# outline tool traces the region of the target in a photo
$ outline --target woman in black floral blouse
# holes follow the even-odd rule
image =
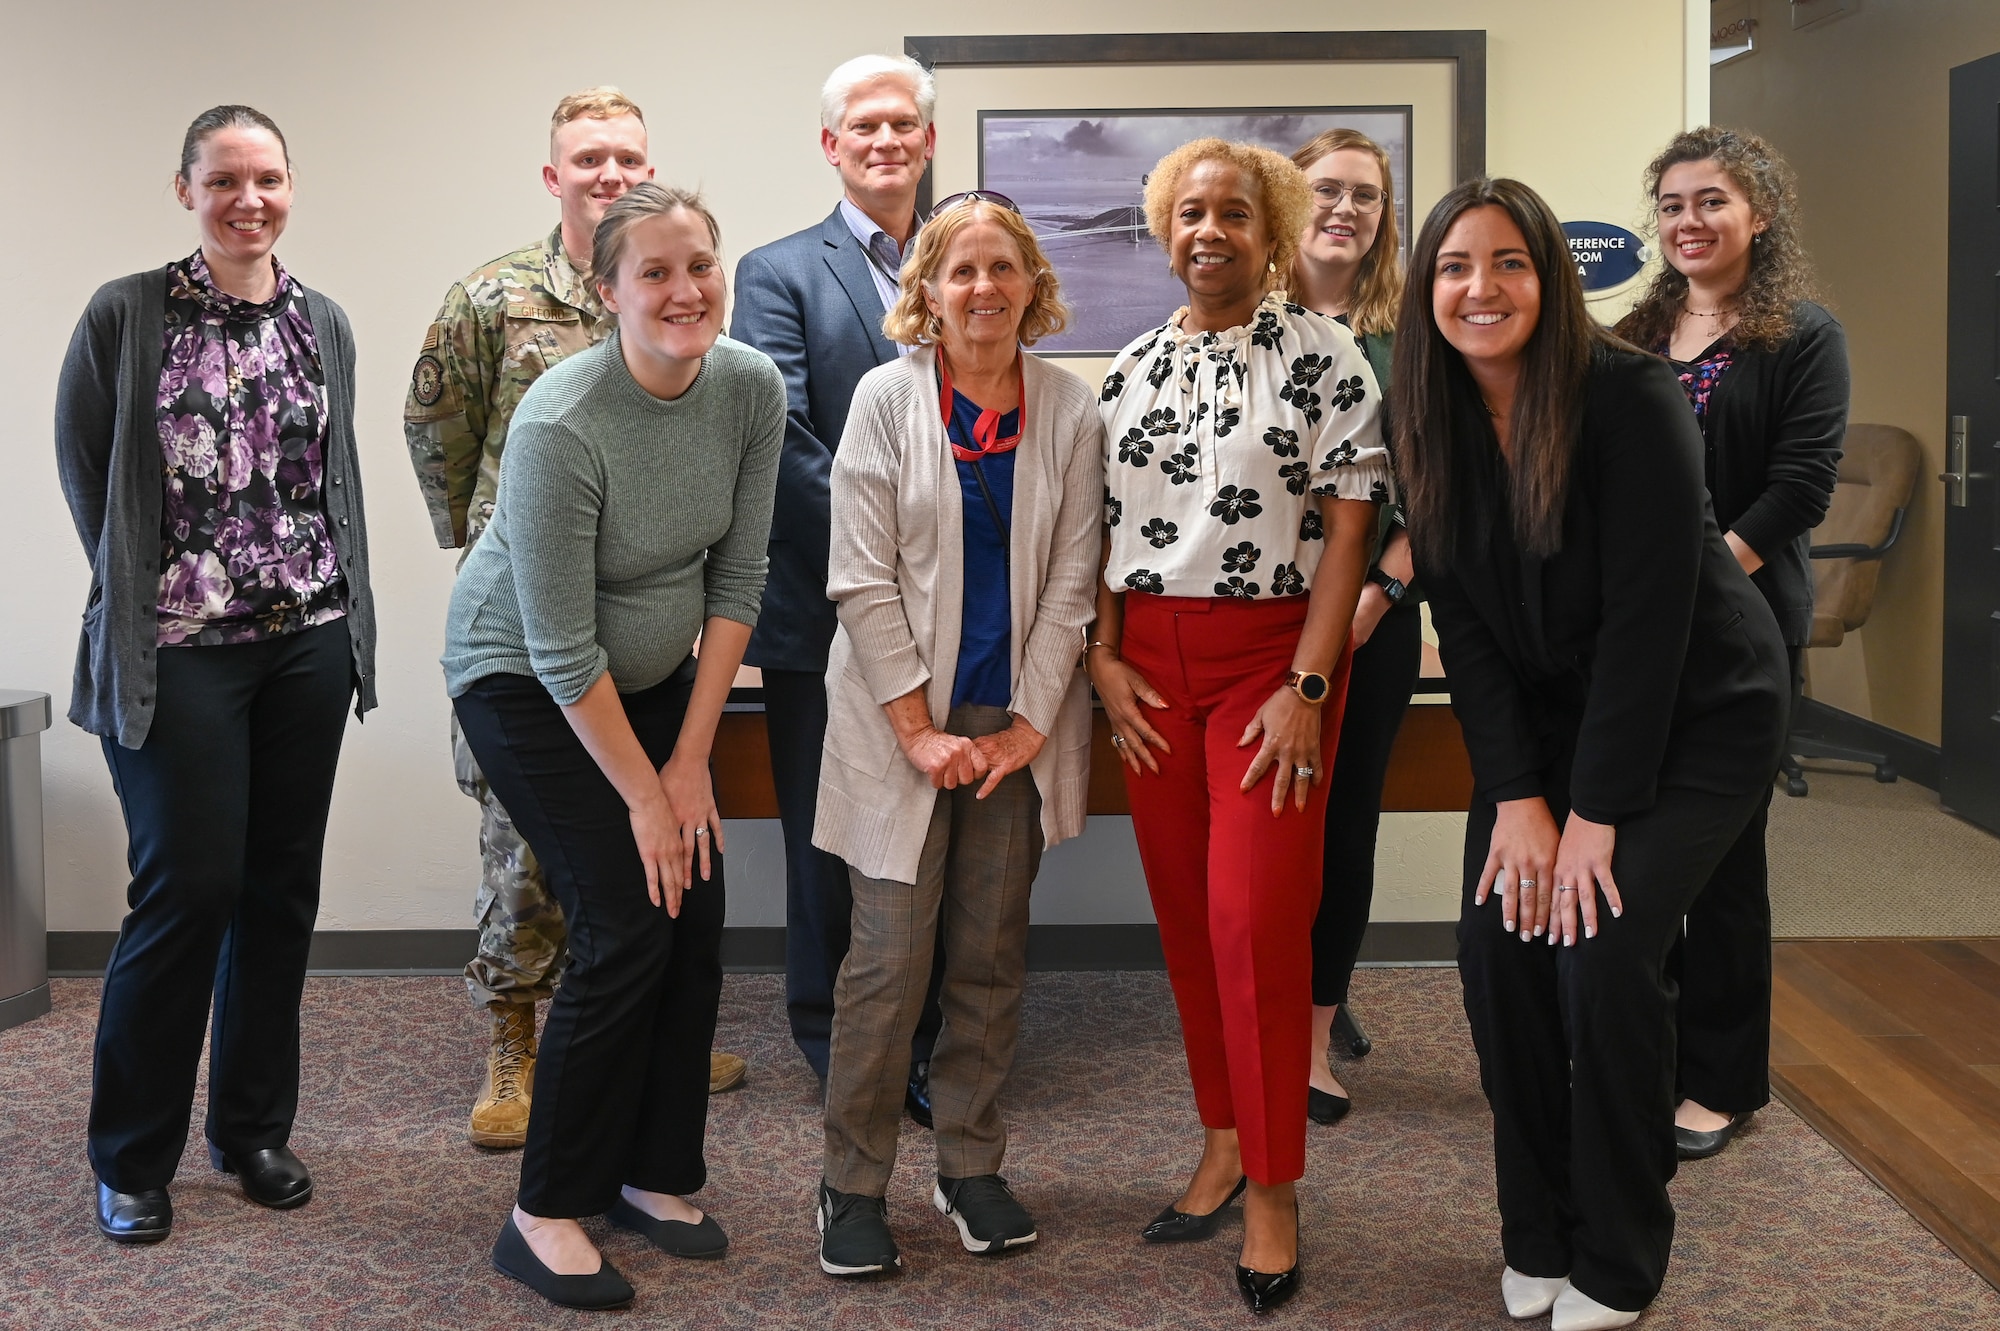
[[[1389,459],[1380,439],[1376,380],[1351,332],[1286,300],[1275,289],[1290,266],[1311,205],[1305,176],[1288,160],[1263,148],[1204,138],[1168,154],[1148,178],[1147,221],[1188,293],[1188,306],[1120,354],[1100,396],[1107,432],[1107,562],[1086,659],[1126,765],[1133,820],[1182,1024],[1206,1145],[1186,1190],[1142,1232],[1152,1243],[1208,1238],[1228,1201],[1248,1190],[1237,1284],[1254,1312],[1267,1312],[1298,1290],[1295,1180],[1304,1172],[1312,925],[1319,899],[1328,765],[1345,695],[1349,632],[1381,502],[1391,497]]]
[[[187,1136],[204,1024],[214,1000],[207,1135],[211,1160],[257,1202],[282,1209],[310,1200],[313,1180],[288,1147],[299,1083],[299,1004],[319,892],[322,850],[347,705],[373,706],[373,626],[353,421],[352,331],[339,307],[295,281],[271,254],[289,216],[293,185],[285,142],[273,121],[247,106],[220,106],[199,116],[187,132],[175,192],[200,223],[202,245],[188,258],[105,285],[80,320],[61,370],[55,432],[63,487],[93,571],[70,718],[101,739],[129,832],[130,904],[104,978],[88,1136],[100,1232],[118,1243],[165,1239],[173,1217],[167,1192]]]

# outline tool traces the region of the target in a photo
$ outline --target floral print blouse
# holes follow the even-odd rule
[[[1712,393],[1733,362],[1733,350],[1726,334],[1691,361],[1685,362],[1672,360],[1666,344],[1656,348],[1660,354],[1669,358],[1706,437],[1708,430],[1706,412]]]
[[[1306,594],[1325,547],[1321,515],[1311,495],[1380,502],[1393,499],[1390,459],[1381,439],[1379,388],[1359,343],[1349,330],[1274,293],[1262,301],[1250,323],[1220,332],[1184,333],[1185,309],[1120,353],[1103,385],[1099,407],[1107,428],[1106,517],[1112,540],[1105,581],[1114,589],[1182,597],[1268,597]]]
[[[157,645],[213,645],[252,642],[327,622],[345,615],[345,592],[322,506],[327,403],[325,378],[302,288],[273,260],[278,282],[274,297],[259,305],[218,290],[200,252],[170,267],[157,415],[163,465],[162,560],[157,612]]]

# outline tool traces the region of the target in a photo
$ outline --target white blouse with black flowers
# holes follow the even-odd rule
[[[1261,303],[1249,324],[1218,332],[1184,333],[1185,309],[1120,353],[1101,390],[1100,411],[1106,424],[1106,518],[1112,534],[1106,581],[1112,589],[1182,597],[1269,597],[1307,594],[1325,545],[1321,516],[1311,495],[1384,502],[1394,498],[1389,456],[1380,436],[1380,390],[1356,337],[1342,325],[1272,294]]]

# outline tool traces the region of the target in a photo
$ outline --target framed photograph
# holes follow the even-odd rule
[[[1257,142],[1288,154],[1325,127],[1347,123],[1390,149],[1402,235],[1457,181],[1486,171],[1486,34],[1480,30],[909,36],[904,51],[932,70],[937,81],[937,151],[918,202],[985,185],[1020,202],[1061,274],[1076,320],[1065,335],[1037,344],[1036,353],[1065,359],[1085,379],[1101,374],[1112,354],[1139,333],[1164,321],[1185,299],[1138,212],[1142,177],[1168,149],[1204,133]]]
[[[1029,111],[979,110],[978,184],[1015,200],[1055,268],[1074,316],[1069,329],[1038,344],[1038,355],[1111,356],[1140,334],[1160,324],[1184,299],[1180,284],[1166,271],[1159,247],[1148,232],[1142,204],[1145,184],[1153,164],[1178,145],[1204,136],[1254,143],[1286,155],[1324,131],[1342,127],[1358,130],[1382,145],[1390,157],[1399,232],[1408,246],[1411,107],[1406,106]]]

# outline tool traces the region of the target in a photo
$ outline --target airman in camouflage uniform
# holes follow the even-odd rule
[[[413,368],[405,410],[405,439],[440,547],[469,550],[492,519],[502,457],[512,416],[533,383],[547,368],[606,337],[615,325],[565,249],[563,224],[545,238],[492,261],[450,288]],[[524,1144],[533,1078],[536,1002],[549,998],[567,957],[565,922],[533,854],[486,782],[453,717],[451,731],[455,777],[461,789],[481,804],[481,882],[477,899],[478,951],[464,971],[469,994],[495,1014],[487,1083],[473,1110],[469,1137],[480,1146],[517,1147]],[[612,89],[595,89],[565,99],[556,111],[554,131],[577,118],[638,117],[637,109]],[[726,1089],[744,1079],[743,1059],[712,1053],[711,1091]],[[549,187],[573,205],[550,168]]]

